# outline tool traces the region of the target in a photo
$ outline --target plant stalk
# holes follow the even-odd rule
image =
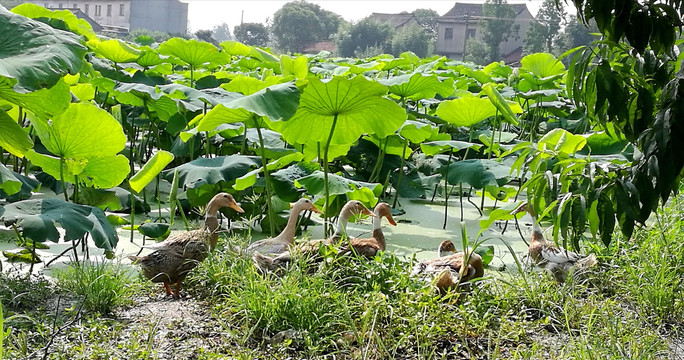
[[[338,117],[338,114],[335,114],[333,120],[328,138],[326,142],[323,155],[324,159],[324,176],[325,198],[325,202],[324,225],[324,234],[327,236],[329,228],[328,220],[329,212],[329,190],[328,175],[329,171],[328,156],[328,152],[329,148],[334,132]]]
[[[273,209],[272,210],[271,199],[272,197],[270,185],[270,174],[267,166],[268,164],[264,147],[264,142],[261,130],[257,120],[255,120],[256,128],[259,139],[261,151],[262,165],[264,170],[265,184],[267,199],[266,203],[267,207],[267,212],[270,219],[269,223],[270,231],[270,235],[272,238],[275,234],[275,227]]]
[[[404,146],[402,152],[401,162],[397,179],[397,183],[395,185],[395,197],[393,203],[393,208],[396,208],[397,203],[398,199],[398,189],[400,185],[403,175],[404,170],[403,170],[405,163],[405,154],[407,147],[408,143],[408,139],[404,139]]]

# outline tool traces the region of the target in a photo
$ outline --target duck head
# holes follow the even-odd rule
[[[374,211],[375,216],[379,218],[383,218],[382,217],[386,218],[391,225],[396,226],[396,222],[393,218],[391,212],[391,210],[390,205],[384,202],[380,202],[375,206]]]
[[[320,214],[324,213],[319,209],[317,208],[311,200],[305,198],[301,198],[301,199],[294,203],[290,203],[290,208],[295,212],[299,212],[307,210],[309,210],[316,213]]]
[[[448,240],[445,240],[440,243],[438,250],[438,257],[441,257],[451,255],[456,253],[457,252],[455,246],[452,241]]]
[[[221,192],[214,196],[211,200],[207,206],[207,214],[210,215],[216,216],[218,209],[225,207],[229,207],[233,209],[239,213],[244,213],[244,211],[235,200],[232,195],[224,192]]]

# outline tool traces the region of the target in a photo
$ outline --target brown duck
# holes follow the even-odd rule
[[[544,238],[543,233],[531,204],[525,202],[511,213],[516,214],[525,211],[530,214],[533,220],[533,230],[528,252],[536,266],[543,268],[551,272],[556,280],[561,283],[566,280],[569,269],[574,266],[584,268],[594,266],[597,262],[595,255],[584,256],[580,254],[557,246],[553,243],[548,241]]]
[[[332,245],[338,243],[346,234],[346,227],[350,218],[356,214],[363,214],[371,216],[375,216],[372,212],[365,207],[360,201],[354,200],[349,200],[343,207],[340,212],[335,232],[330,238],[322,240],[313,240],[305,242],[294,247],[292,251],[287,251],[275,257],[266,256],[259,252],[254,252],[252,257],[255,264],[260,270],[265,271],[269,270],[272,271],[285,266],[292,260],[292,252],[300,253],[306,255],[311,255],[317,253],[321,245]]]
[[[355,238],[349,239],[348,243],[343,243],[342,248],[344,252],[348,251],[353,248],[355,252],[368,258],[372,258],[376,255],[378,251],[384,251],[386,248],[386,244],[385,237],[382,230],[382,218],[386,218],[391,225],[396,226],[396,223],[391,214],[390,206],[384,202],[380,202],[375,207],[373,212],[375,216],[373,219],[373,230],[372,237],[368,238]]]
[[[455,288],[460,284],[477,278],[481,278],[484,274],[484,267],[482,259],[479,254],[472,252],[456,252],[453,242],[448,240],[441,242],[438,251],[438,258],[429,260],[422,261],[415,265],[412,274],[415,276],[419,276],[424,279],[433,279],[435,286],[442,292]]]
[[[168,294],[173,294],[178,299],[181,282],[198,263],[205,259],[209,251],[214,249],[217,243],[219,223],[217,218],[218,210],[223,207],[229,207],[240,213],[245,212],[236,202],[232,195],[223,192],[214,196],[207,205],[204,225],[202,229],[183,232],[155,245],[153,253],[143,256],[129,256],[128,258],[140,266],[144,276],[154,282],[162,282]],[[175,284],[175,291],[172,293],[169,284]]]

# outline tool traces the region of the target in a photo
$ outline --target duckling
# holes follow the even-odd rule
[[[391,225],[396,226],[396,223],[391,214],[390,205],[384,202],[380,202],[375,207],[373,212],[375,216],[373,219],[373,230],[372,237],[363,239],[355,238],[349,240],[349,242],[342,245],[343,253],[348,252],[352,248],[358,253],[368,258],[372,258],[376,255],[378,251],[384,251],[386,247],[385,237],[383,233],[381,221],[383,217],[386,218]]]
[[[566,280],[568,272],[573,266],[581,268],[586,268],[596,265],[597,261],[594,255],[585,256],[580,254],[557,246],[553,243],[548,241],[544,238],[543,233],[531,204],[525,202],[511,213],[514,214],[525,211],[532,217],[534,225],[528,251],[530,256],[536,265],[551,272],[557,282],[562,283]]]
[[[229,207],[240,213],[245,212],[236,202],[231,194],[223,192],[214,196],[207,205],[204,225],[202,229],[184,232],[171,237],[160,243],[156,244],[152,253],[144,256],[128,256],[129,259],[140,266],[144,276],[154,282],[162,282],[168,295],[173,294],[174,298],[179,298],[179,292],[182,281],[197,264],[205,259],[209,250],[213,251],[217,243],[219,223],[217,218],[218,210],[223,207]],[[175,283],[175,292],[170,291],[170,283]]]
[[[299,215],[302,211],[309,210],[321,214],[323,213],[315,206],[311,200],[305,198],[301,198],[295,203],[291,205],[292,209],[286,226],[279,235],[273,238],[260,240],[249,245],[246,250],[247,253],[254,253],[256,252],[268,254],[280,254],[287,251],[294,243],[297,220]]]
[[[459,284],[484,276],[484,267],[482,259],[479,254],[472,252],[456,252],[453,242],[446,240],[440,244],[438,251],[438,258],[419,262],[414,267],[411,275],[418,276],[424,279],[437,279],[433,281],[437,289],[441,292],[456,288]],[[464,264],[467,259],[467,265],[464,269]]]
[[[342,237],[346,235],[346,227],[350,218],[356,214],[365,214],[371,216],[376,216],[359,201],[355,200],[349,200],[343,207],[340,212],[335,232],[330,238],[322,240],[311,240],[298,245],[291,251],[286,251],[275,257],[271,257],[264,255],[259,252],[254,252],[252,258],[256,266],[262,271],[273,270],[286,266],[291,261],[293,252],[309,255],[317,253],[321,245],[331,245],[339,242]]]

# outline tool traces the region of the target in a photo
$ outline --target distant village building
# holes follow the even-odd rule
[[[438,19],[438,35],[435,49],[436,53],[453,59],[462,60],[464,56],[467,40],[471,38],[482,39],[481,30],[478,23],[484,18],[482,4],[462,3],[457,2],[452,9]],[[534,18],[525,4],[510,4],[516,13],[514,24],[519,25],[518,37],[511,36],[507,41],[500,43],[500,50],[502,58],[506,63],[512,63],[519,62],[522,56],[522,49],[527,31]]]
[[[405,28],[409,27],[413,25],[420,25],[415,16],[411,13],[390,14],[386,13],[373,13],[368,17],[382,23],[390,25],[397,32]]]
[[[105,31],[111,31],[125,33],[135,29],[143,29],[166,32],[172,34],[187,34],[187,24],[188,4],[177,0],[166,0],[162,1],[152,0],[29,0],[28,2],[53,10],[58,9],[66,9],[70,10],[80,17],[91,23],[95,22],[98,26],[92,26],[96,32],[98,27]]]

